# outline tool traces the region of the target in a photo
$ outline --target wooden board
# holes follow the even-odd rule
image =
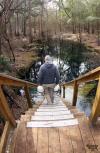
[[[69,114],[67,115],[52,116],[32,116],[31,120],[36,121],[49,121],[56,120],[54,121],[61,120],[65,120],[69,119],[74,118],[73,114]]]
[[[33,136],[32,129],[27,129],[26,134],[26,153],[36,153],[34,140]]]
[[[48,112],[50,111],[51,112],[64,111],[68,110],[68,108],[51,108],[43,109],[45,108],[41,108],[37,109],[37,112],[45,112],[43,111]]]
[[[66,111],[68,110],[64,111],[54,112],[36,112],[34,113],[35,117],[37,115],[53,115],[51,116],[56,115],[62,115],[66,114],[64,115],[72,113],[69,111],[71,110]]]
[[[36,128],[32,128],[32,133],[34,144],[35,153],[37,152],[37,148],[38,140],[38,129]]]
[[[79,118],[79,127],[81,134],[84,145],[86,152],[87,153],[93,153],[91,152],[96,153],[100,153],[96,150],[92,150],[92,146],[93,146],[97,145],[95,144],[93,136],[89,127],[89,125],[87,121],[86,117],[83,116],[82,118]]]
[[[5,149],[5,147],[7,140],[9,131],[11,126],[9,122],[7,121],[6,121],[3,132],[1,137],[0,144],[0,153],[3,153]]]
[[[49,135],[49,153],[61,153],[61,149],[59,135],[59,129],[57,128],[50,128],[48,129],[49,133],[48,131]]]
[[[44,128],[49,127],[59,127],[72,126],[73,125],[74,126],[78,124],[78,123],[77,119],[68,119],[70,120],[66,120],[54,121],[35,121],[27,122],[27,128],[35,128],[33,127],[37,128],[35,127],[39,128],[44,127]]]
[[[97,147],[98,152],[100,152],[100,124],[95,125],[94,127],[90,127],[90,129],[94,139],[96,147]]]
[[[80,131],[78,125],[74,126],[69,128],[70,137],[72,145],[74,151],[72,152],[77,153],[86,153],[85,150],[83,142]]]
[[[43,129],[45,128],[38,128],[38,140],[37,149],[37,153],[48,153],[48,134],[47,130],[49,130],[47,128]]]
[[[60,141],[61,149],[61,153],[73,153],[74,152],[73,149],[70,137],[69,128],[65,127],[66,128],[59,128]]]
[[[24,122],[22,123],[20,123],[18,132],[15,145],[15,149],[13,150],[15,150],[14,153],[27,153],[26,150],[26,126]]]

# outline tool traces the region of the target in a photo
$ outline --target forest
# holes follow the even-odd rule
[[[75,41],[90,47],[92,51],[96,50],[94,54],[99,54],[100,36],[100,0],[0,0],[0,69],[1,73],[5,68],[10,69],[9,65],[10,63],[11,69],[19,69],[25,66],[25,67],[33,60],[37,58],[37,53],[39,49],[37,43],[46,44],[51,39],[68,40]],[[98,59],[95,67],[99,65],[99,61]],[[29,59],[24,60],[27,56]],[[9,64],[5,64],[8,62]]]
[[[49,54],[53,57],[53,61],[56,66],[57,64],[60,74],[60,83],[71,81],[80,76],[100,66],[100,0],[0,0],[0,73],[1,75],[5,74],[34,83],[37,83],[37,79],[40,66],[44,63],[44,57]],[[9,107],[14,115],[15,119],[19,119],[21,115],[27,110],[28,106],[25,97],[22,97],[19,92],[22,87],[17,88],[11,87],[11,88],[5,85],[1,88],[6,97],[8,102]],[[95,95],[97,87],[97,81],[94,81],[93,84],[91,82],[84,85],[83,89],[80,89],[81,99],[80,101],[82,109],[91,109],[93,99]],[[0,137],[2,134],[5,122],[0,111]],[[30,92],[36,93],[36,90],[32,89]],[[69,88],[69,96],[72,91]],[[35,97],[31,97],[31,99]]]

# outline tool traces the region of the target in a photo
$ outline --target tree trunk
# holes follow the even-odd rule
[[[100,45],[100,24],[98,20],[97,22],[97,43],[99,47]]]
[[[23,35],[26,36],[26,12],[24,12],[23,17]],[[26,0],[24,2],[24,6],[26,10]]]
[[[0,56],[2,53],[2,17],[0,15]]]
[[[90,23],[88,22],[87,27],[87,31],[89,35],[90,33]]]
[[[92,21],[92,34],[94,34],[95,30],[94,23]]]
[[[41,39],[42,40],[44,36],[43,27],[43,0],[41,0],[41,9],[40,22],[40,27]]]
[[[16,36],[19,36],[19,15],[17,11],[16,25]]]
[[[11,44],[9,39],[7,35],[8,34],[4,34],[3,36],[4,38],[7,42],[9,46],[9,48],[11,52],[13,59],[12,59],[14,63],[15,61],[15,57]]]
[[[80,44],[82,41],[82,37],[81,26],[79,22],[79,40]]]
[[[11,21],[10,19],[9,26],[9,33],[12,38],[13,35],[12,30],[12,26]]]
[[[34,16],[34,38],[36,38],[36,18]]]
[[[32,38],[33,40],[32,33],[32,27],[31,14],[31,0],[29,0],[29,42],[32,43]]]
[[[0,35],[0,56],[2,53],[2,46],[1,39],[2,41],[1,37],[1,33]]]

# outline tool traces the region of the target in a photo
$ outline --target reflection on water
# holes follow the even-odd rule
[[[78,96],[77,103],[76,107],[81,111],[85,112],[86,116],[89,116],[91,112],[92,105],[91,104],[92,99],[90,98],[91,97],[87,98],[83,96]]]
[[[92,108],[91,104],[91,100],[89,96],[89,98],[87,98],[83,96],[81,96],[78,92],[77,102],[76,106],[80,111],[85,112],[86,115],[89,116],[91,112],[91,106]],[[65,97],[66,101],[72,104],[73,94],[73,87],[69,86],[71,87],[67,87],[65,91]]]
[[[85,112],[86,116],[89,116],[91,112],[92,106],[93,101],[95,97],[97,84],[97,81],[95,81],[88,83],[79,85],[79,88],[78,93],[76,106],[80,111]],[[73,86],[68,86],[70,87],[66,87],[65,93],[65,97],[66,101],[72,104],[73,96]]]

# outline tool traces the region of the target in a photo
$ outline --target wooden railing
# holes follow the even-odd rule
[[[30,99],[29,90],[30,87],[37,87],[37,85],[29,82],[27,81],[23,81],[19,79],[9,76],[1,74],[0,75],[0,111],[4,118],[5,118],[6,122],[4,129],[4,131],[1,138],[0,143],[0,153],[2,153],[4,149],[4,146],[6,142],[9,129],[11,126],[16,127],[16,122],[12,113],[10,109],[6,98],[3,92],[2,86],[4,85],[11,86],[20,87],[24,87],[27,100],[29,108],[30,107],[32,107],[32,104]],[[66,86],[74,85],[73,100],[73,105],[75,106],[77,101],[78,89],[79,84],[95,80],[98,80],[98,85],[95,98],[92,109],[92,112],[90,116],[90,119],[94,124],[97,119],[97,118],[100,114],[100,67],[99,67],[94,70],[90,71],[92,72],[87,73],[81,77],[78,78],[70,82],[62,84],[63,88],[63,97],[65,97],[65,90]]]
[[[65,98],[65,88],[68,86],[73,86],[74,90],[73,94],[73,98],[72,102],[73,106],[76,106],[77,99],[78,93],[78,88],[79,84],[89,82],[94,80],[98,80],[98,84],[95,97],[93,105],[92,110],[90,117],[90,120],[93,124],[96,123],[97,117],[100,116],[100,67],[97,68],[93,70],[78,78],[77,78],[74,80],[73,81],[62,84],[63,88],[63,98]]]
[[[0,74],[0,111],[3,116],[4,117],[6,121],[2,136],[0,140],[0,153],[2,153],[4,149],[4,147],[6,142],[9,129],[11,126],[16,127],[16,122],[14,117],[10,109],[6,98],[3,92],[2,86],[4,85],[16,87],[24,87],[25,93],[27,100],[28,106],[31,107],[32,107],[32,104],[29,93],[29,88],[32,87],[37,87],[37,85],[33,83],[27,82],[29,81],[24,81],[20,79],[15,78],[7,75]]]

